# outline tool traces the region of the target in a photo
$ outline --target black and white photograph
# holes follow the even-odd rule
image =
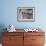
[[[35,8],[33,7],[18,7],[17,10],[17,20],[20,21],[34,21],[35,17]]]

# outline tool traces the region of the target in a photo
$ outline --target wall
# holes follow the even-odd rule
[[[30,28],[28,27],[32,28],[30,27],[34,28],[39,27],[43,29],[44,29],[45,33],[46,31],[46,7],[45,3],[46,5],[46,0],[0,0],[0,26],[1,28],[0,29],[2,29],[3,26],[3,28],[9,26],[7,25],[12,24],[17,28]],[[17,7],[23,7],[21,6],[29,7],[33,7],[31,6],[35,7],[35,22],[18,22],[17,19]],[[0,31],[1,31],[2,30],[0,30]]]
[[[10,24],[12,24],[17,28],[23,28],[36,27],[40,27],[38,26],[46,28],[46,4],[45,6],[46,2],[45,0],[1,0],[1,11],[0,20],[0,24],[4,24],[6,26]],[[35,22],[18,22],[17,19],[17,7],[24,7],[22,6],[29,7],[33,7],[31,6],[35,7]]]
[[[35,27],[39,27],[40,26],[46,28],[46,20],[45,22],[46,18],[46,5],[44,4],[46,4],[45,0],[40,1],[42,0],[22,0],[24,1],[20,0],[1,0],[1,11],[0,20],[0,24],[3,24],[7,26],[7,25],[11,24],[15,25],[16,28],[24,28]],[[35,22],[18,22],[17,19],[17,7],[21,7],[19,6],[23,7],[21,6],[30,7],[32,6],[35,7]]]

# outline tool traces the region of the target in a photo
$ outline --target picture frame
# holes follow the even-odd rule
[[[35,7],[17,7],[17,21],[19,21],[24,22],[22,21],[27,22],[34,22],[35,20]]]

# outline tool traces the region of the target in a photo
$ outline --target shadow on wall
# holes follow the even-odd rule
[[[2,36],[4,35],[1,33],[7,31],[3,29],[6,28],[4,24],[0,24],[0,43],[2,43]]]

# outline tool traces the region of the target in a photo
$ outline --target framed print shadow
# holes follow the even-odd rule
[[[28,22],[34,22],[35,20],[35,7],[18,7],[17,10],[17,21],[23,21],[21,22],[26,21],[24,22],[28,21],[26,22],[30,21]]]

